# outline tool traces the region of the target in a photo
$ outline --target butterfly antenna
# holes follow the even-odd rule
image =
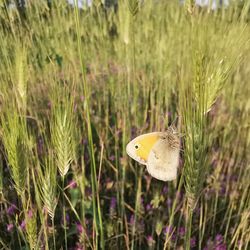
[[[177,132],[181,130],[180,125],[181,127],[181,117],[179,114],[173,121],[171,124],[168,129],[170,129],[171,132],[178,135],[180,137],[182,137],[186,135],[183,133]]]

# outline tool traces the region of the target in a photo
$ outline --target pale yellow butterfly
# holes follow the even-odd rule
[[[127,154],[132,158],[141,164],[145,165],[150,175],[157,179],[164,181],[168,181],[176,179],[177,173],[177,168],[179,163],[180,141],[176,131],[171,127],[165,132],[154,132],[146,134],[141,135],[137,137],[127,144],[126,149]]]

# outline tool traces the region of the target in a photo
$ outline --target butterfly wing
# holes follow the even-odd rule
[[[141,164],[146,165],[149,154],[153,147],[155,143],[159,140],[160,136],[163,133],[159,132],[154,132],[142,135],[141,135],[135,138],[130,142],[127,144],[126,149],[127,154],[133,159],[140,163]]]
[[[147,163],[147,169],[150,174],[155,178],[164,181],[168,181],[176,179],[177,173],[177,169],[179,162],[179,142],[178,137],[174,138],[176,142],[174,147],[170,142],[168,137],[163,137],[158,140],[153,147],[149,154],[149,155]]]

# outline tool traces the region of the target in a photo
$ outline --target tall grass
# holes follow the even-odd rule
[[[26,1],[26,8],[7,8],[7,2],[1,6],[0,19],[0,58],[0,124],[0,244],[3,249],[109,249],[114,248],[127,249],[248,249],[250,240],[249,223],[250,196],[249,191],[250,172],[248,150],[250,145],[249,120],[249,57],[249,4],[247,0],[241,6],[234,0],[229,7],[215,10],[195,6],[193,1],[187,1],[185,5],[169,1],[146,1],[129,0],[119,1],[118,6],[105,7],[100,1],[94,1],[90,8],[81,9],[69,6],[66,2]],[[144,168],[127,157],[125,148],[130,139],[143,133],[164,130],[177,120],[182,143],[180,164],[176,181],[164,183],[151,178]]]

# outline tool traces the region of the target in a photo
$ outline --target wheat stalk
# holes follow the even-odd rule
[[[139,1],[137,0],[127,0],[127,3],[129,10],[130,13],[134,18],[138,12],[139,8]]]
[[[49,156],[46,160],[44,166],[38,165],[38,187],[40,196],[45,208],[52,220],[54,219],[55,211],[57,204],[57,179],[56,181],[57,175],[57,168],[51,156],[51,154],[49,154]]]
[[[9,164],[11,175],[13,179],[17,193],[22,196],[24,195],[26,181],[28,168],[28,162],[27,158],[28,154],[27,139],[28,138],[26,128],[26,124],[23,118],[22,118],[14,111],[10,112],[9,109],[6,113],[1,115],[2,136],[4,147],[6,154],[8,164]]]
[[[13,74],[11,74],[12,78],[12,82],[16,96],[16,100],[18,108],[21,112],[25,114],[26,113],[27,97],[27,78],[28,74],[27,69],[27,53],[25,47],[19,46],[18,45],[15,49],[15,57]]]
[[[73,125],[74,124],[73,107],[73,103],[71,98],[66,89],[67,88],[59,89],[54,89],[53,91],[56,95],[54,99],[52,110],[52,119],[50,128],[51,132],[51,137],[54,151],[56,166],[58,167],[60,175],[63,177],[66,175],[75,156],[75,145]]]
[[[35,209],[31,208],[25,210],[26,233],[30,248],[31,249],[36,249],[37,243],[37,213]]]

